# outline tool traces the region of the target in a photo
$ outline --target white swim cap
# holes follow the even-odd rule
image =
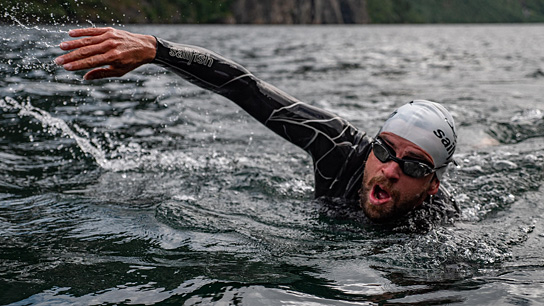
[[[428,153],[432,158],[438,179],[441,180],[448,164],[453,161],[452,157],[456,149],[457,139],[453,117],[442,105],[434,102],[423,100],[415,100],[398,108],[389,118],[378,133],[378,135],[383,132],[390,132],[412,142]]]

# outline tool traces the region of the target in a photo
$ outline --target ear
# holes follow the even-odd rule
[[[435,174],[433,177],[431,181],[428,189],[427,192],[430,195],[434,195],[438,192],[440,184],[440,182]]]

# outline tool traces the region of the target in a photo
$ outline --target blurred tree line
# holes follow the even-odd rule
[[[0,7],[3,12],[0,16],[0,22],[11,23],[16,19],[25,24],[39,23],[56,24],[73,24],[83,22],[89,22],[103,24],[152,23],[222,23],[226,21],[230,13],[229,9],[233,0],[118,0],[114,1],[100,0],[0,0]]]
[[[367,0],[367,7],[372,23],[506,23],[529,22],[544,22],[544,0],[419,0],[415,1],[405,0]]]
[[[461,23],[544,22],[544,0],[360,0],[356,2],[352,0],[119,0],[115,1],[99,0],[0,0],[1,9],[0,22],[6,23],[41,24],[75,24],[84,22],[110,25],[136,23],[253,23],[258,20],[294,20],[290,23],[297,23],[297,20],[312,24],[311,18],[268,18],[261,16],[251,16],[257,13],[246,9],[253,4],[264,7],[258,14],[286,14],[314,14],[316,7],[331,7],[331,5],[341,8],[343,14],[350,15],[346,10],[357,10],[365,16],[363,23]],[[315,23],[349,23],[354,22],[352,18],[342,18],[331,21],[320,19]],[[299,7],[309,7],[314,9],[303,10]]]

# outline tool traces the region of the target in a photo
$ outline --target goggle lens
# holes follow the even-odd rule
[[[408,160],[400,159],[396,157],[394,151],[384,142],[383,142],[378,138],[372,143],[372,148],[376,157],[380,162],[385,163],[390,160],[394,161],[398,163],[403,173],[411,177],[420,178],[425,176],[436,171],[426,164],[421,162]]]

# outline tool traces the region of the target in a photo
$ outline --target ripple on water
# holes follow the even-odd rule
[[[541,184],[543,177],[542,167],[544,159],[539,142],[535,138],[534,145],[529,142],[520,144],[510,150],[491,150],[487,152],[483,151],[459,155],[460,167],[450,169],[449,175],[451,180],[455,180],[457,184],[456,198],[461,208],[464,220],[481,220],[491,213],[506,209],[520,195],[528,191],[537,190]]]
[[[508,144],[521,142],[527,139],[539,137],[544,137],[544,112],[539,109],[528,109],[522,111],[515,115],[507,121],[493,123],[488,130],[490,134],[502,143]]]

